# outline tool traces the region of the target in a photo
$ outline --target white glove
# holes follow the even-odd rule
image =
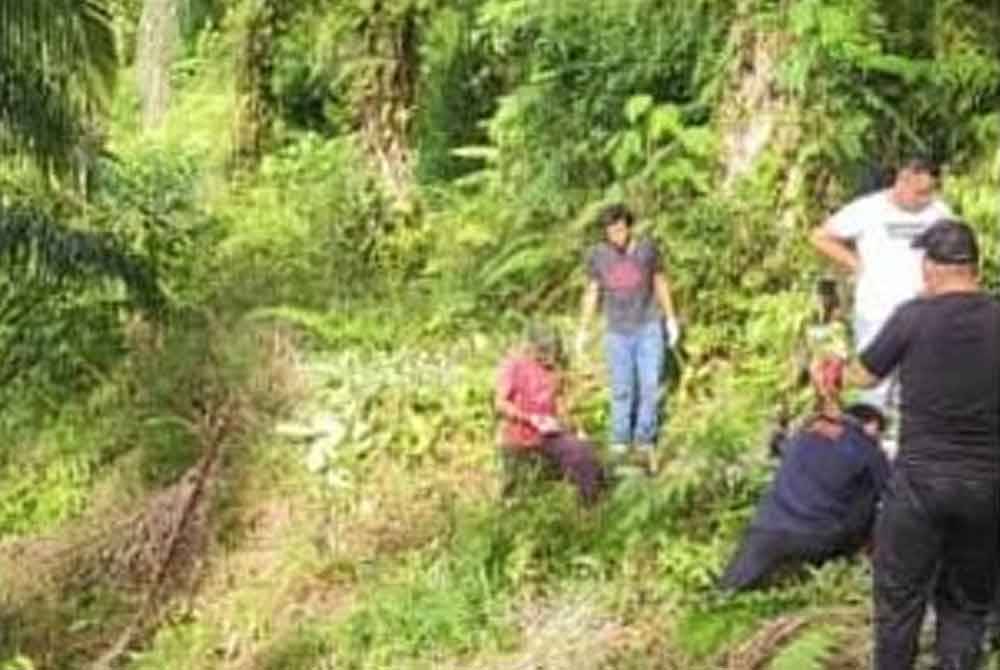
[[[667,341],[668,345],[671,349],[675,348],[680,338],[681,333],[680,326],[676,318],[668,318],[666,321],[666,327]]]
[[[587,346],[589,342],[589,334],[586,328],[580,328],[575,337],[574,342],[574,352],[577,357],[580,358],[585,354]]]

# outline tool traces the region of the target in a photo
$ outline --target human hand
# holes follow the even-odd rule
[[[529,417],[529,424],[542,435],[550,435],[561,431],[561,424],[557,418],[549,415],[534,414]]]
[[[676,318],[671,317],[666,320],[666,327],[667,341],[668,345],[671,349],[675,348],[680,338],[681,332],[680,325]]]

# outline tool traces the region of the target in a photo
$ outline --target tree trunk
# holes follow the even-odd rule
[[[142,126],[145,130],[155,129],[161,125],[168,111],[171,93],[170,72],[179,36],[179,13],[178,0],[144,0],[137,38],[137,54],[136,58],[138,86],[141,102]]]
[[[403,9],[387,7],[377,2],[361,26],[366,58],[370,64],[360,83],[358,106],[358,120],[362,140],[368,153],[373,159],[386,184],[398,199],[405,199],[412,180],[412,151],[409,140],[419,72],[419,10],[411,4]]]
[[[245,22],[238,59],[236,78],[236,105],[233,126],[233,145],[231,168],[237,172],[254,168],[262,156],[274,119],[276,103],[271,84],[274,65],[273,48],[280,28],[282,16],[278,5],[289,0],[257,0]]]
[[[722,142],[724,171],[721,188],[731,192],[744,176],[752,174],[766,155],[778,155],[786,167],[778,203],[781,213],[776,224],[783,228],[793,229],[800,212],[791,204],[801,197],[806,184],[805,168],[796,157],[796,149],[801,139],[801,106],[799,101],[778,90],[779,64],[792,46],[791,38],[784,30],[757,26],[754,22],[754,1],[744,0],[729,36],[730,47],[736,55],[727,75],[728,83],[717,113]]]
[[[782,149],[796,142],[795,111],[791,101],[776,91],[778,63],[788,46],[788,38],[778,30],[759,28],[753,24],[752,3],[745,3],[728,37],[736,57],[728,75],[729,83],[719,109],[725,172],[723,184],[726,189],[732,188],[741,177],[751,172],[767,149],[777,145]]]

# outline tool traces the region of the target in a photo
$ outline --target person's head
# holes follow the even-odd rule
[[[954,289],[973,288],[977,285],[979,257],[978,245],[974,231],[965,222],[949,219],[943,219],[933,224],[912,242],[913,247],[924,250],[924,255],[922,267],[925,293],[932,296]]]
[[[940,172],[939,166],[932,160],[925,158],[911,158],[903,163],[897,171],[892,188],[892,197],[896,205],[905,210],[914,212],[922,210],[930,204],[934,196]]]
[[[560,335],[557,329],[545,323],[536,321],[528,325],[525,336],[526,343],[533,355],[546,367],[554,368],[560,365],[563,355],[562,343]]]
[[[863,403],[856,403],[846,408],[845,413],[858,421],[864,432],[876,441],[880,440],[887,426],[886,417],[879,409],[871,405]]]
[[[598,215],[598,224],[601,228],[606,240],[615,247],[621,249],[625,248],[630,243],[634,218],[631,211],[624,205],[620,203],[605,206]]]

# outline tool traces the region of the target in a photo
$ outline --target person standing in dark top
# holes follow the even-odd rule
[[[590,250],[587,266],[588,279],[582,302],[582,316],[575,346],[577,357],[583,356],[589,336],[589,328],[599,304],[603,304],[606,320],[605,350],[610,377],[611,395],[611,454],[616,461],[623,461],[634,445],[649,472],[657,470],[656,446],[660,420],[661,381],[664,364],[664,345],[674,348],[681,336],[669,286],[657,248],[652,242],[632,235],[633,213],[623,204],[605,206],[597,220],[605,239]]]
[[[971,670],[978,667],[986,617],[991,608],[996,587],[1000,525],[1000,302],[980,290],[978,278],[979,251],[974,234],[965,223],[942,219],[914,240],[915,247],[925,250],[922,267],[925,289],[921,296],[901,305],[848,372],[848,381],[869,387],[898,370],[902,388],[900,448],[875,530],[874,577],[875,639],[875,670],[908,670],[914,667],[919,634],[928,599],[932,598],[937,617],[937,667],[943,670]]]

